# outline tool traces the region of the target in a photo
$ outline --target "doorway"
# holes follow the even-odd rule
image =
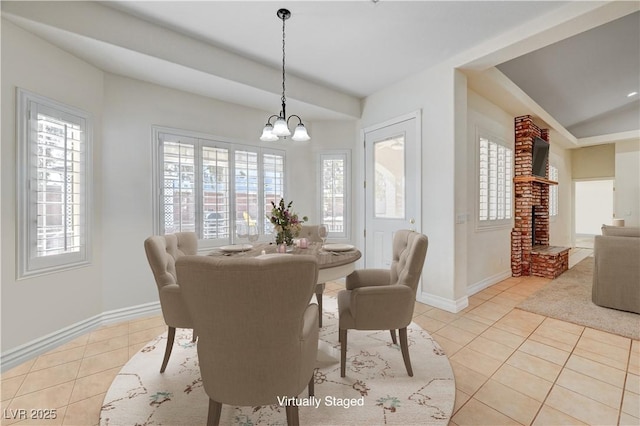
[[[574,212],[574,224],[575,246],[579,248],[593,248],[593,236],[601,234],[601,228],[602,224],[611,225],[614,211],[614,179],[600,180],[574,181],[574,203],[575,207]]]
[[[420,111],[374,126],[364,129],[365,157],[365,264],[366,268],[380,268],[387,269],[391,266],[393,236],[397,230],[406,229],[421,230],[421,204],[420,187],[421,177],[420,162],[421,157],[420,142]]]

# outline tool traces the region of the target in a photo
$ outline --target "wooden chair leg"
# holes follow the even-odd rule
[[[315,369],[308,384],[309,397],[310,397],[314,396],[315,392],[314,387],[315,373]]]
[[[323,301],[323,292],[325,285],[324,283],[320,284],[317,284],[316,289],[316,293],[315,293],[318,305],[319,311],[319,326],[321,329],[322,325]]]
[[[218,426],[220,421],[222,403],[209,399],[208,417],[207,422],[207,426]]]
[[[192,342],[195,343],[197,339],[197,334],[194,329],[193,331],[192,329]]]
[[[165,352],[164,358],[161,367],[160,372],[162,373],[165,371],[172,349],[175,337],[175,333],[176,331],[175,327],[168,327],[168,334]]]
[[[403,358],[408,375],[412,378],[413,374],[409,353],[408,347],[407,332],[407,328],[405,327],[399,330],[400,344]]]
[[[391,329],[393,330],[390,330],[391,337],[393,344],[397,344],[396,332],[395,329]]]
[[[341,377],[345,377],[346,369],[346,361],[347,339],[347,329],[339,329],[339,338],[341,346],[341,354],[340,369],[340,373]]]
[[[286,409],[287,425],[290,426],[299,426],[299,417],[298,406],[294,405],[287,405],[285,411]]]
[[[316,297],[318,305],[319,311],[319,326],[321,329],[322,325],[322,314],[323,316],[322,304],[323,298],[322,293],[316,293]]]

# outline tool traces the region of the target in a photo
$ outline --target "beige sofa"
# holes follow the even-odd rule
[[[594,237],[594,256],[595,260],[593,275],[592,300],[596,305],[640,314],[640,228],[634,227],[618,227],[603,225],[602,230],[602,235]]]

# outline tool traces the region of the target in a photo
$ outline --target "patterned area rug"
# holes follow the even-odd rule
[[[321,329],[318,357],[315,373],[315,394],[317,406],[299,406],[300,423],[307,425],[361,425],[365,424],[428,425],[447,425],[453,409],[455,397],[455,383],[452,369],[444,352],[428,333],[412,322],[408,330],[409,349],[414,373],[413,377],[407,376],[399,346],[392,344],[388,331],[349,331],[346,378],[340,378],[336,298],[325,297],[323,322],[325,326]],[[201,383],[196,347],[191,342],[191,330],[177,330],[175,345],[165,373],[159,373],[167,336],[162,335],[150,342],[127,363],[116,377],[106,395],[101,412],[100,425],[205,425],[207,417],[208,400]],[[285,406],[238,407],[223,405],[221,425],[286,425]],[[299,397],[307,397],[306,390]]]
[[[592,255],[583,260],[517,306],[520,309],[603,331],[616,334],[636,340],[640,340],[640,315],[599,306],[592,303],[592,286],[594,259]]]

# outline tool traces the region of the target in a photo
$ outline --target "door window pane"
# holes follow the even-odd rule
[[[405,145],[404,136],[402,135],[387,140],[376,142],[374,146],[374,168],[375,172],[374,191],[375,196],[374,203],[375,218],[402,219],[405,217]]]

